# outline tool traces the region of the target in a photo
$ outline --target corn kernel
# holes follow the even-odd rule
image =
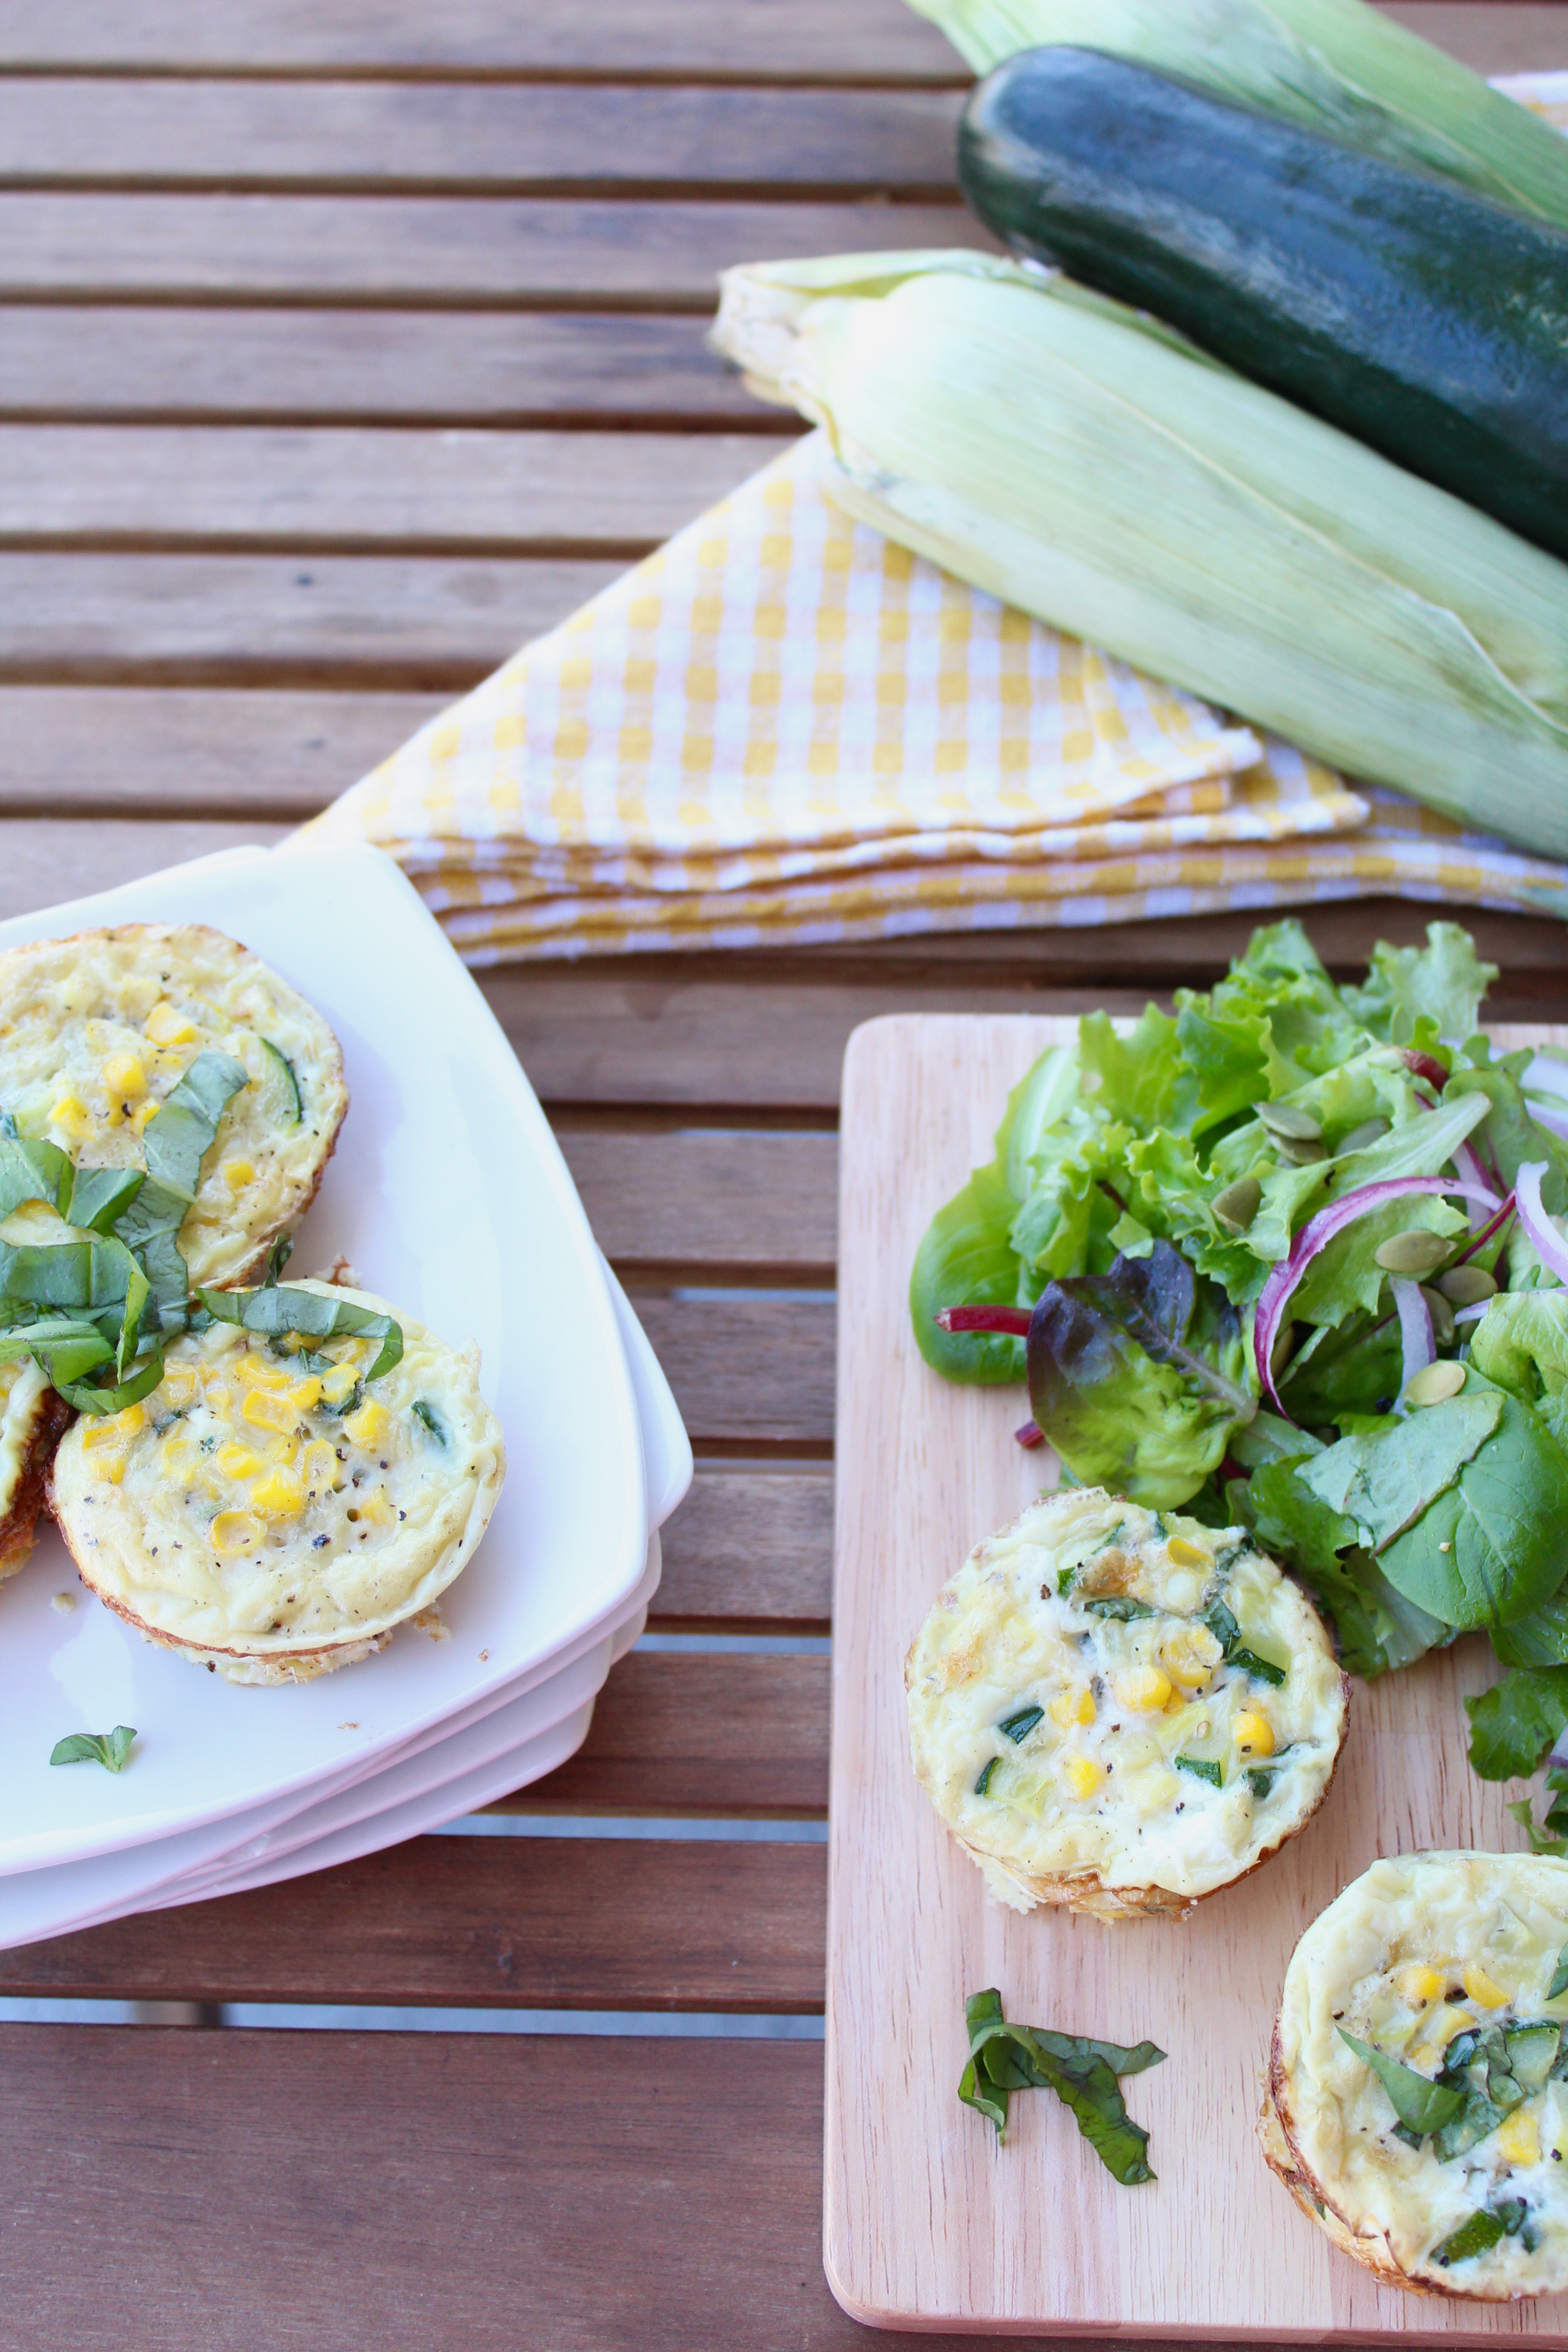
[[[253,1388],[241,1405],[240,1418],[249,1424],[281,1433],[291,1433],[297,1417],[295,1409],[288,1397],[261,1388]]]
[[[190,1403],[195,1396],[196,1385],[196,1372],[192,1365],[166,1365],[162,1384],[163,1392],[173,1405],[179,1407]]]
[[[1401,2000],[1411,2007],[1420,2007],[1438,1999],[1444,1991],[1446,1980],[1444,1976],[1431,1967],[1422,1964],[1412,1964],[1401,1969],[1394,1979],[1395,1988]]]
[[[269,1362],[260,1354],[247,1353],[239,1359],[237,1367],[237,1376],[245,1385],[281,1393],[293,1386],[294,1375],[285,1368]]]
[[[1497,2131],[1496,2147],[1510,2166],[1527,2167],[1539,2162],[1541,2154],[1540,2136],[1536,2117],[1521,2105],[1511,2113]]]
[[[1168,1556],[1173,1563],[1181,1566],[1208,1568],[1211,1564],[1208,1555],[1193,1543],[1180,1537],[1169,1538],[1167,1546]]]
[[[322,1389],[321,1379],[310,1374],[294,1381],[285,1392],[297,1412],[304,1412],[312,1409],[321,1399]]]
[[[1173,1635],[1161,1648],[1162,1664],[1173,1681],[1186,1690],[1205,1688],[1222,1654],[1221,1645],[1205,1627],[1188,1627]]]
[[[236,1443],[229,1443],[219,1447],[215,1457],[217,1464],[228,1478],[238,1480],[255,1475],[262,1466],[260,1457],[249,1448]]]
[[[385,1409],[374,1400],[367,1400],[356,1412],[345,1419],[342,1425],[346,1434],[353,1444],[369,1449],[377,1444],[390,1424],[390,1417]]]
[[[1086,1801],[1098,1791],[1105,1777],[1104,1768],[1097,1760],[1080,1754],[1067,1756],[1063,1767],[1064,1776],[1072,1795],[1080,1801]]]
[[[125,1444],[148,1424],[148,1417],[144,1405],[137,1402],[116,1415],[101,1417],[94,1421],[86,1433],[84,1442],[90,1449],[102,1445],[117,1446]]]
[[[165,999],[155,1005],[144,1023],[145,1033],[157,1046],[167,1047],[195,1041],[198,1032],[191,1020]]]
[[[198,1457],[195,1448],[184,1437],[173,1436],[165,1440],[161,1451],[160,1465],[163,1474],[174,1480],[184,1481],[197,1464]]]
[[[226,1384],[212,1379],[209,1369],[204,1366],[203,1376],[204,1402],[216,1417],[226,1416],[233,1402],[231,1391]]]
[[[219,1513],[212,1522],[211,1532],[215,1549],[223,1553],[238,1552],[247,1549],[261,1539],[261,1528],[258,1521],[247,1511],[229,1510]]]
[[[353,1361],[337,1364],[332,1370],[321,1378],[321,1395],[326,1402],[334,1405],[342,1403],[352,1392],[357,1379],[357,1372]]]
[[[134,1131],[140,1136],[161,1108],[160,1103],[150,1096],[140,1102],[131,1117],[131,1124]]]
[[[1479,2007],[1492,2009],[1505,2005],[1510,1996],[1479,1963],[1470,1963],[1463,1969],[1461,1979],[1466,1992]]]
[[[1246,1709],[1238,1713],[1233,1722],[1231,1735],[1234,1743],[1242,1754],[1269,1755],[1274,1751],[1275,1742],[1272,1730],[1266,1717],[1255,1710]]]
[[[252,1509],[265,1517],[289,1517],[303,1509],[307,1498],[303,1483],[295,1473],[281,1465],[275,1468],[252,1489],[250,1499]]]
[[[234,1159],[224,1163],[222,1171],[225,1182],[231,1193],[238,1193],[254,1181],[256,1172],[253,1164],[244,1159]]]
[[[103,1065],[103,1079],[110,1093],[121,1101],[136,1098],[145,1094],[147,1084],[145,1072],[142,1061],[132,1052],[120,1052],[110,1056]]]
[[[324,1441],[316,1441],[306,1449],[299,1472],[308,1492],[320,1492],[331,1489],[335,1480],[338,1465],[334,1449]]]
[[[92,1132],[92,1122],[85,1107],[77,1097],[67,1093],[56,1102],[51,1116],[51,1124],[73,1141],[86,1141]]]
[[[1141,1711],[1154,1711],[1163,1708],[1172,1697],[1173,1685],[1170,1676],[1159,1667],[1150,1665],[1132,1668],[1116,1677],[1115,1687],[1118,1697],[1124,1706]]]
[[[1079,1691],[1063,1693],[1048,1703],[1047,1712],[1060,1729],[1067,1730],[1075,1725],[1089,1726],[1096,1720],[1096,1707],[1092,1694],[1085,1685]]]
[[[379,1488],[362,1497],[359,1507],[361,1519],[381,1526],[389,1526],[396,1524],[396,1511],[384,1490]]]

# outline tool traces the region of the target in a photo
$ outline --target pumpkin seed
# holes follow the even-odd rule
[[[1391,1273],[1419,1276],[1431,1273],[1449,1255],[1451,1244],[1440,1235],[1420,1228],[1413,1228],[1395,1234],[1379,1245],[1373,1253],[1375,1264]]]
[[[1363,1150],[1390,1132],[1390,1122],[1386,1118],[1375,1117],[1366,1120],[1347,1133],[1338,1144],[1336,1157]]]
[[[1308,1110],[1284,1102],[1262,1101],[1252,1106],[1256,1116],[1272,1134],[1286,1139],[1303,1141],[1321,1140],[1322,1132],[1321,1122]]]
[[[1421,1407],[1445,1401],[1458,1394],[1465,1384],[1466,1371],[1463,1365],[1450,1360],[1435,1361],[1415,1374],[1407,1384],[1404,1392],[1405,1402],[1412,1407]]]
[[[1436,1287],[1455,1307],[1478,1304],[1498,1294],[1499,1286],[1494,1275],[1475,1265],[1459,1265],[1438,1276]]]
[[[1446,1347],[1452,1342],[1455,1331],[1455,1320],[1453,1308],[1448,1300],[1436,1288],[1423,1284],[1421,1294],[1427,1306],[1432,1323],[1434,1338],[1438,1347]]]
[[[1303,1166],[1324,1160],[1329,1157],[1327,1146],[1320,1139],[1281,1138],[1276,1138],[1277,1149],[1280,1157],[1295,1165]]]
[[[1228,1185],[1211,1204],[1215,1220],[1230,1234],[1237,1236],[1248,1229],[1256,1218],[1261,1201],[1261,1183],[1256,1177],[1247,1176]]]

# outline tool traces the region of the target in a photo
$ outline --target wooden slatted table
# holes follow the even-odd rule
[[[237,840],[268,840],[322,803],[448,698],[768,457],[789,423],[754,406],[702,347],[717,267],[749,256],[976,241],[951,186],[950,135],[964,78],[934,31],[892,0],[0,0],[0,914],[19,911]],[[821,2052],[801,2041],[99,2028],[0,2025],[0,2336],[7,2347],[844,2347],[864,2336],[830,2301],[819,2266]],[[843,1045],[856,1023],[889,1010],[1114,1007],[1215,974],[1247,927],[1208,921],[817,952],[652,960],[498,972],[485,987],[555,1123],[595,1223],[666,1362],[698,1449],[696,1489],[668,1533],[658,1632],[821,1636],[829,1612],[836,1109]],[[0,1993],[161,2001],[810,2014],[822,2005],[826,1874],[820,1844],[610,1834],[434,1837],[279,1889],[134,1920],[0,1958]],[[826,1803],[827,1656],[726,1646],[636,1652],[613,1675],[581,1755],[513,1803],[531,1815],[809,1822]],[[1568,65],[1568,6],[1404,0],[1392,13],[1488,70]],[[1504,1013],[1568,1017],[1562,929],[1480,917]],[[1321,913],[1314,930],[1338,967],[1357,964],[1378,932],[1414,937],[1420,910],[1384,905]]]

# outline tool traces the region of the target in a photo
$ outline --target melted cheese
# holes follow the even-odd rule
[[[368,1294],[300,1284],[395,1316],[404,1329],[405,1353],[396,1367],[366,1387],[362,1377],[380,1344],[364,1339],[325,1342],[335,1370],[306,1373],[283,1352],[226,1324],[178,1340],[168,1351],[163,1384],[144,1402],[112,1418],[78,1420],[62,1442],[53,1475],[56,1515],[86,1582],[146,1633],[240,1679],[258,1679],[257,1663],[294,1661],[293,1680],[305,1654],[348,1646],[355,1654],[436,1600],[473,1554],[505,1475],[502,1433],[479,1391],[477,1351],[458,1352]]]
[[[278,1234],[293,1226],[308,1204],[346,1108],[341,1054],[326,1023],[300,996],[244,948],[205,927],[130,926],[19,948],[0,955],[0,1103],[25,1137],[58,1143],[79,1163],[106,1166],[144,1165],[142,1135],[198,1054],[215,1048],[242,1063],[249,1076],[224,1113],[179,1241],[194,1282],[222,1284],[240,1279]],[[280,1055],[292,1066],[303,1112],[298,1118]]]
[[[1320,1620],[1300,1591],[1237,1534],[1115,1500],[1100,1490],[1068,1491],[1044,1500],[976,1549],[938,1599],[910,1653],[906,1675],[914,1768],[943,1819],[982,1866],[995,1895],[1020,1910],[1048,1899],[1117,1914],[1152,1888],[1176,1910],[1241,1874],[1307,1819],[1327,1788],[1345,1727],[1345,1687]],[[1239,1643],[1286,1674],[1278,1688],[1226,1661],[1205,1615],[1219,1602],[1237,1621]]]
[[[1439,2163],[1430,2138],[1413,2149],[1394,2137],[1394,2110],[1376,2074],[1342,2041],[1339,2028],[1431,2076],[1453,2036],[1466,2029],[1548,2021],[1568,2028],[1568,1995],[1546,1997],[1568,1934],[1568,1863],[1549,1856],[1433,1853],[1380,1860],[1347,1888],[1303,1935],[1287,1970],[1278,2031],[1275,2105],[1300,2168],[1353,2238],[1385,2249],[1403,2274],[1455,2294],[1498,2299],[1568,2288],[1568,2083],[1554,2079],[1464,2153]],[[1531,2249],[1521,2228],[1480,2254],[1440,2267],[1433,2253],[1478,2210],[1518,2200],[1526,2206]]]

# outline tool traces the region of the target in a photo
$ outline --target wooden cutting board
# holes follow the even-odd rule
[[[906,1297],[913,1254],[930,1215],[991,1152],[1006,1093],[1039,1052],[1076,1025],[1044,1018],[909,1016],[874,1021],[853,1034],[847,1055],[842,1139],[824,2259],[834,2293],[855,2317],[879,2326],[1274,2341],[1432,2336],[1471,2345],[1507,2336],[1568,2347],[1568,2295],[1514,2307],[1457,2304],[1383,2290],[1307,2221],[1262,2164],[1254,2129],[1267,2046],[1288,1957],[1307,1924],[1378,1854],[1438,1846],[1510,1851],[1523,1841],[1503,1807],[1520,1790],[1481,1784],[1468,1769],[1462,1698],[1496,1679],[1489,1649],[1477,1639],[1353,1694],[1347,1747],[1328,1801],[1308,1830],[1252,1877],[1203,1903],[1186,1920],[1111,1925],[1046,1912],[1018,1917],[987,1900],[978,1871],[949,1839],[911,1775],[901,1675],[903,1657],[937,1591],[979,1538],[1014,1517],[1055,1475],[1053,1457],[1011,1441],[1026,1411],[1023,1390],[953,1387],[923,1365],[911,1337]],[[1156,2183],[1118,2188],[1047,2092],[1016,2096],[1007,2145],[958,2100],[967,1994],[994,1984],[1012,2019],[1131,2043],[1150,2036],[1168,2062],[1126,2084],[1130,2112],[1149,2127]],[[1568,1030],[1496,1031],[1499,1045],[1568,1044]]]

